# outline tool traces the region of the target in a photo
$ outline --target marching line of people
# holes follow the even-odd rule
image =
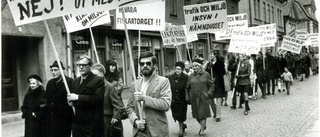
[[[105,65],[99,64],[94,64],[88,56],[80,56],[76,63],[81,75],[74,79],[65,76],[71,93],[67,94],[57,60],[50,67],[53,78],[49,80],[45,90],[42,84],[42,79],[37,75],[32,75],[28,77],[29,88],[21,108],[22,116],[25,120],[25,137],[104,137],[123,137],[123,126],[121,120],[128,119],[132,125],[132,137],[170,137],[169,125],[166,113],[171,108],[173,120],[179,123],[178,137],[183,137],[188,126],[184,123],[187,119],[188,105],[191,105],[191,114],[199,124],[199,136],[205,136],[207,118],[211,118],[211,111],[216,122],[221,122],[221,106],[228,106],[228,93],[232,91],[231,109],[237,109],[237,96],[240,96],[238,105],[240,109],[244,103],[244,115],[248,115],[251,110],[249,103],[250,99],[257,99],[258,85],[261,92],[261,98],[266,99],[268,95],[275,94],[277,83],[279,93],[285,92],[289,95],[293,92],[289,89],[294,79],[302,81],[310,76],[310,72],[314,75],[318,73],[318,58],[313,54],[304,53],[294,55],[288,52],[284,56],[280,54],[274,57],[271,50],[268,50],[264,59],[261,52],[256,55],[235,54],[231,53],[227,64],[218,51],[210,51],[210,61],[205,60],[200,56],[196,56],[192,61],[176,62],[174,73],[164,77],[157,74],[157,58],[150,52],[142,52],[138,61],[140,66],[141,78],[133,82],[130,87],[130,95],[128,104],[124,104],[121,95],[123,88],[123,82],[121,74],[117,69],[117,63],[112,60],[108,60]],[[75,113],[71,108],[75,107]],[[62,62],[60,64],[64,70]]]

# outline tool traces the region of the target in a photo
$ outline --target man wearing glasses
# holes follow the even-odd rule
[[[156,71],[156,67],[157,59],[151,52],[145,52],[140,55],[139,61],[141,72],[143,76],[142,79],[136,80],[134,84],[131,85],[130,91],[133,96],[129,98],[127,106],[127,112],[129,116],[130,121],[133,126],[133,132],[132,136],[163,137],[168,137],[169,135],[168,122],[167,117],[165,112],[169,110],[171,103],[171,94],[170,83],[168,79],[164,77],[157,75]],[[139,108],[137,103],[141,106],[142,109]]]
[[[71,93],[67,97],[69,104],[75,106],[75,118],[73,122],[73,126],[72,129],[73,133],[73,137],[101,137],[103,134],[103,100],[105,88],[103,78],[99,77],[95,75],[91,72],[92,61],[89,57],[84,55],[79,58],[77,62],[77,66],[81,75],[74,80],[72,84]]]
[[[46,87],[46,91],[45,98],[47,102],[46,106],[47,108],[47,120],[46,124],[47,134],[48,137],[70,137],[71,135],[72,118],[73,116],[72,108],[68,105],[67,100],[67,93],[57,61],[53,61],[55,62],[50,66],[50,70],[53,77],[53,78],[49,80]],[[72,83],[73,79],[69,77],[65,76],[67,85],[70,87]],[[65,69],[61,61],[60,64],[63,70]]]

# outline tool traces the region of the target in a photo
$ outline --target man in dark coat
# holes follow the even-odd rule
[[[266,56],[266,72],[267,88],[267,95],[270,95],[270,81],[271,79],[272,87],[272,93],[274,96],[275,90],[275,81],[279,76],[280,71],[279,70],[279,65],[277,60],[273,55],[272,57],[272,53],[271,49],[269,49],[266,54],[267,58]]]
[[[74,80],[72,84],[71,93],[67,97],[70,105],[75,105],[75,118],[73,123],[72,132],[73,137],[101,137],[103,134],[103,100],[105,89],[104,82],[103,78],[99,77],[95,75],[90,71],[92,64],[91,59],[87,56],[81,56],[77,62],[77,66],[81,75]]]
[[[45,95],[47,111],[47,120],[46,124],[47,130],[47,137],[70,137],[71,135],[72,118],[73,116],[72,108],[68,105],[67,100],[67,91],[65,87],[64,83],[57,61],[53,61],[55,62],[50,66],[53,79],[49,80],[46,87],[46,95]],[[68,87],[70,87],[72,83],[73,79],[69,77],[65,76]],[[63,66],[62,62],[60,62],[61,66],[63,70],[65,69]]]

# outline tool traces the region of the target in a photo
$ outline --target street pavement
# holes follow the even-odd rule
[[[280,93],[276,91],[274,95],[267,96],[267,99],[262,99],[260,90],[259,92],[257,100],[250,100],[249,103],[251,109],[248,116],[243,114],[244,108],[234,110],[230,109],[231,99],[228,99],[229,107],[222,107],[222,114],[221,121],[217,122],[212,117],[207,119],[207,128],[204,133],[208,137],[315,137],[319,136],[319,117],[318,113],[319,103],[319,77],[316,75],[302,81],[295,80],[291,88],[291,94],[287,95],[284,91]],[[4,124],[2,124],[2,137],[22,137],[24,130],[24,120]],[[191,108],[189,105],[187,115],[187,119],[186,123],[188,127],[185,134],[186,137],[192,137],[199,136],[198,134],[200,126],[194,118],[192,118],[191,112]],[[169,124],[169,128],[171,137],[178,137],[178,123],[173,121],[170,110],[167,114]],[[131,137],[132,126],[128,119],[123,121],[124,127],[124,137]],[[127,100],[124,100],[126,105]]]

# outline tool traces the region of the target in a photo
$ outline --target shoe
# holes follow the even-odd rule
[[[270,95],[270,93],[265,94],[268,95]]]
[[[214,113],[213,118],[216,118],[216,113]]]
[[[266,99],[266,96],[262,96],[263,99]]]
[[[216,118],[216,122],[220,122],[220,118]]]
[[[285,90],[284,88],[282,92],[285,92]]]
[[[226,103],[224,103],[224,106],[228,106],[228,104]]]
[[[248,111],[244,111],[244,115],[248,115]]]
[[[291,93],[287,92],[287,96],[288,95]]]
[[[253,98],[251,97],[253,96],[248,96],[249,99]]]
[[[182,129],[183,133],[185,133],[185,128],[186,130],[187,126],[186,124],[183,124],[183,128]]]
[[[240,104],[238,108],[242,108],[242,104],[241,106]]]
[[[278,89],[278,92],[281,93],[281,91],[282,90]]]
[[[183,135],[183,132],[179,132],[178,137],[183,137],[184,133]]]
[[[234,105],[229,108],[233,109],[236,109],[236,106]]]
[[[272,94],[273,95],[275,95],[274,91]]]

